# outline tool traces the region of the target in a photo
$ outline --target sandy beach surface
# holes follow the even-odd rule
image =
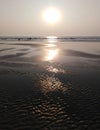
[[[0,41],[0,130],[99,130],[100,128],[100,42],[67,42],[53,41],[49,39],[41,42],[37,41],[4,41]]]

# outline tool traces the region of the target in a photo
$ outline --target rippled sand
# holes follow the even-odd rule
[[[27,43],[22,42],[16,43],[4,43],[0,45],[0,130],[99,130],[100,126],[100,65],[100,52],[98,47],[100,47],[99,43],[67,43],[50,43],[46,42],[36,43],[35,42]]]

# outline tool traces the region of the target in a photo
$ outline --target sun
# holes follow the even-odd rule
[[[49,8],[48,8],[44,11],[43,16],[43,18],[47,23],[54,24],[60,21],[61,19],[61,14],[60,10],[59,10],[56,8],[51,7]]]

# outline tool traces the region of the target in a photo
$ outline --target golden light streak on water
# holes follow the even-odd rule
[[[57,49],[53,49],[55,50],[48,50],[47,55],[45,59],[46,61],[50,61],[57,57],[59,50]]]

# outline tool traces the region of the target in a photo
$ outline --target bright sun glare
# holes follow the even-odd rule
[[[58,49],[54,49],[56,50],[48,50],[48,56],[46,58],[47,61],[51,61],[52,60],[56,57],[58,53]]]
[[[51,8],[46,9],[43,14],[43,18],[47,23],[54,24],[60,21],[61,19],[61,15],[60,11],[56,8],[51,7]]]

